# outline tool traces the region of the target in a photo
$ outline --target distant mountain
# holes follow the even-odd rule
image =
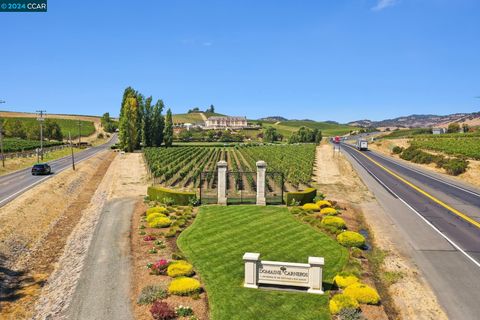
[[[289,120],[285,118],[280,116],[270,116],[268,117],[260,118],[259,120],[263,121],[274,122],[288,121]]]
[[[382,121],[361,120],[350,122],[347,125],[363,127],[388,127],[411,128],[434,127],[445,127],[452,122],[465,123],[475,125],[480,122],[480,112],[476,112],[474,113],[458,113],[447,115],[412,115],[399,117],[391,119],[381,120]]]

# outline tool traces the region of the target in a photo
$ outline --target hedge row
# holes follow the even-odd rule
[[[292,192],[288,192],[286,195],[286,201],[287,205],[292,205],[290,204],[295,203],[301,205],[308,203],[313,203],[315,198],[317,194],[317,190],[314,188],[308,188],[302,191]]]
[[[170,200],[176,205],[188,205],[195,201],[197,195],[193,192],[188,192],[180,191],[164,188],[157,186],[149,186],[147,193],[150,200],[154,200],[162,202],[166,202]]]

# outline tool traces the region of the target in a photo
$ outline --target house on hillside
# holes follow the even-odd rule
[[[249,126],[248,125],[246,117],[238,117],[222,116],[216,116],[208,118],[205,122],[205,129],[241,129],[246,128]]]
[[[446,133],[446,129],[444,128],[432,128],[432,133],[435,134],[444,134]]]

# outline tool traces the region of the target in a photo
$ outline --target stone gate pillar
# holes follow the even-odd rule
[[[258,161],[256,162],[257,170],[257,193],[256,204],[259,205],[266,205],[266,189],[265,191],[266,183],[266,170],[267,164],[263,161]]]
[[[227,205],[226,189],[227,187],[226,182],[227,178],[226,174],[227,170],[227,162],[222,160],[217,163],[218,172],[217,183],[217,203],[220,205]]]

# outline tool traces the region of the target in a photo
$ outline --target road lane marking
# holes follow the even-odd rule
[[[478,267],[480,268],[480,263],[471,256],[452,240],[448,236],[443,233],[415,209],[402,198],[391,189],[382,182],[381,184],[391,193],[395,195],[405,206],[411,210],[419,217],[428,225],[442,237],[455,248],[465,256]],[[352,154],[346,153],[355,159],[363,168],[375,178],[375,180],[380,180],[376,175],[362,165],[360,160]]]
[[[403,168],[417,173],[426,177],[430,178],[439,182],[450,186],[471,194],[477,197],[480,197],[480,194],[475,192],[446,181],[442,180],[431,175],[426,173],[424,173],[417,169],[408,167],[402,164],[392,160],[387,157],[377,153],[374,153],[371,151],[375,156],[377,156],[389,162],[399,166]]]
[[[465,214],[459,211],[433,196],[419,187],[410,182],[396,173],[389,169],[384,166],[370,157],[350,146],[350,148],[359,153],[385,171],[412,188],[436,203],[445,208],[466,221],[480,229],[480,223],[471,218]]]

